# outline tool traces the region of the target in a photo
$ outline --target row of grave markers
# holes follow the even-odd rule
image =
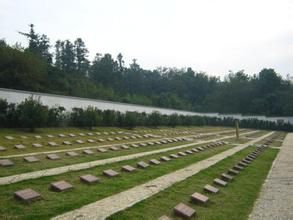
[[[160,141],[156,141],[152,142],[153,141],[130,144],[123,144],[118,146],[112,146],[107,149],[109,149],[113,151],[124,150],[130,149],[130,147],[136,148],[156,145],[165,144],[181,141],[185,141],[187,139],[179,137],[178,138],[164,139]],[[1,159],[0,162],[0,166],[4,167],[13,166],[14,162],[10,159]],[[26,156],[25,158],[24,156],[24,161],[31,163],[39,162],[40,161],[38,157],[34,156]],[[55,153],[51,153],[46,155],[46,158],[50,160],[57,160],[61,159],[61,157]],[[73,157],[80,155],[77,152],[73,151],[69,151],[64,154],[71,157]],[[86,155],[91,155],[95,153],[92,149],[86,149],[81,152]],[[109,151],[104,147],[96,147],[97,151],[103,153]]]
[[[136,165],[138,168],[145,169],[152,165],[158,165],[162,162],[167,162],[187,155],[206,150],[208,149],[226,144],[227,143],[222,141],[220,142],[212,143],[205,146],[190,149],[185,151],[186,152],[181,151],[176,154],[172,154],[169,156],[161,156],[159,160],[157,159],[150,159],[148,163],[144,161],[139,161]],[[42,198],[41,194],[37,192],[30,188],[25,189],[14,192],[14,196],[15,198],[24,202],[31,202]],[[63,180],[51,183],[49,188],[53,191],[60,192],[69,190],[74,188],[71,184]],[[91,184],[100,183],[100,178],[91,174],[86,174],[78,177],[82,183]],[[103,175],[110,178],[115,177],[121,175],[116,171],[111,169],[103,170]],[[121,171],[132,173],[138,169],[130,165],[125,165],[121,167]]]
[[[237,175],[259,156],[259,154],[263,152],[267,147],[267,145],[264,145],[257,147],[254,151],[248,154],[245,158],[241,160],[235,165],[231,168],[225,173],[222,173],[220,177],[213,180],[214,185],[216,185],[220,187],[224,187],[228,185],[228,182],[231,182],[234,178]],[[177,216],[182,217],[188,219],[196,215],[196,210],[189,206],[183,203],[178,203],[173,209],[174,214]],[[190,196],[191,198],[191,202],[198,204],[204,205],[208,203],[209,199],[209,197],[201,193],[197,192],[195,192]],[[203,190],[207,193],[217,194],[220,190],[220,189],[212,185],[208,184],[204,186]],[[159,218],[159,220],[170,220],[169,216],[164,215]]]

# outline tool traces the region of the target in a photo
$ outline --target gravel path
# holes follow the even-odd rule
[[[249,218],[251,220],[288,220],[293,219],[293,133],[289,133],[286,137],[283,143],[279,153],[277,157],[274,162],[270,172],[263,186],[259,197],[256,202],[253,210]]]
[[[194,146],[215,141],[223,140],[224,139],[231,138],[231,136],[225,136],[220,138],[204,141],[202,141],[195,143],[186,144],[168,148],[145,152],[121,156],[105,159],[87,162],[81,163],[65,166],[47,169],[36,171],[8,176],[0,178],[0,185],[7,185],[13,183],[19,182],[25,180],[40,178],[40,177],[56,175],[68,172],[80,170],[87,169],[101,165],[102,165],[128,160],[159,153],[167,152],[173,150],[184,148],[191,146]],[[244,133],[241,135],[245,135],[249,133],[258,132],[256,131],[250,131],[252,132]]]
[[[243,144],[241,144],[235,147],[213,156],[209,158],[198,162],[187,167],[168,174],[162,176],[141,185],[139,185],[130,189],[87,205],[80,208],[55,217],[52,219],[57,220],[71,220],[76,219],[91,220],[95,219],[97,220],[104,219],[108,217],[113,214],[132,206],[137,203],[148,198],[161,191],[169,187],[178,182],[182,181],[191,176],[196,174],[201,171],[238,152],[242,150],[250,145],[255,143],[273,134],[273,132],[267,134]]]

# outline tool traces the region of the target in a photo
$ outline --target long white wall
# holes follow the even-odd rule
[[[36,98],[40,98],[41,102],[46,105],[50,107],[55,106],[62,106],[69,111],[75,107],[85,108],[88,106],[92,106],[102,110],[114,110],[122,112],[131,111],[143,112],[150,113],[154,111],[158,111],[162,114],[170,115],[175,113],[183,115],[198,115],[216,117],[224,118],[225,117],[231,117],[239,119],[243,119],[254,118],[262,120],[275,121],[281,120],[293,124],[293,117],[277,117],[255,116],[243,116],[240,114],[230,114],[206,113],[202,113],[162,108],[131,104],[99,100],[83,98],[58,95],[25,91],[16,90],[0,88],[0,98],[5,99],[10,103],[19,103],[23,101],[27,98],[32,95]]]

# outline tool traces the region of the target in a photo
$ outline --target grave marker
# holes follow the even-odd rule
[[[176,205],[173,210],[174,210],[175,214],[181,217],[186,218],[191,218],[194,214],[195,216],[196,211],[192,208],[188,206],[183,203],[180,203]]]
[[[204,191],[205,191],[209,193],[218,193],[219,191],[219,189],[215,187],[208,184],[204,186]]]
[[[208,201],[209,199],[210,198],[200,193],[196,192],[192,194],[191,197],[192,201],[197,202],[202,204],[206,204]]]
[[[72,157],[80,155],[79,154],[73,151],[68,151],[70,152],[66,152],[66,155]]]
[[[80,177],[80,181],[88,184],[93,184],[99,182],[99,178],[96,177],[96,176],[89,174],[81,176]]]
[[[230,175],[225,173],[222,173],[221,178],[222,179],[225,181],[232,181],[233,179],[234,178]]]
[[[137,169],[129,165],[124,165],[126,166],[122,166],[122,170],[128,172],[132,172],[136,170]]]
[[[51,146],[56,146],[59,145],[55,142],[48,142],[48,145]]]
[[[178,157],[179,156],[175,154],[171,154],[170,157],[174,159],[177,159]]]
[[[227,184],[227,182],[223,180],[216,178],[215,180],[214,178],[214,183],[217,185],[222,186],[226,186]]]
[[[91,150],[87,149],[82,151],[84,152],[82,153],[89,155],[93,154],[94,152]]]
[[[63,144],[66,145],[71,145],[73,144],[69,141],[63,141]]]
[[[14,192],[14,196],[15,198],[24,202],[30,202],[35,201],[39,199],[41,199],[41,195],[37,192],[29,188],[28,188],[26,189],[25,189]]]
[[[10,140],[14,140],[14,137],[10,136],[5,136],[6,139]]]
[[[164,156],[160,157],[160,160],[163,161],[167,162],[171,160],[170,158],[166,156]]]
[[[235,170],[237,169],[232,168],[228,170],[228,173],[234,175],[238,175],[239,173],[239,171]]]
[[[1,159],[0,161],[0,165],[4,167],[10,166],[14,165],[13,161],[12,161],[9,159]]]
[[[76,135],[72,133],[70,133],[69,136],[72,137],[76,137]]]
[[[114,177],[119,175],[119,173],[111,169],[107,169],[109,170],[104,170],[103,173],[104,175],[110,177]]]
[[[100,152],[105,153],[103,152],[107,152],[107,149],[103,148],[98,148],[97,150]]]
[[[143,161],[141,161],[137,163],[137,166],[143,169],[147,168],[148,166],[149,168],[149,165]]]
[[[26,147],[24,145],[20,144],[16,144],[15,147],[17,149],[24,149]]]
[[[52,160],[57,160],[61,158],[56,154],[49,154],[45,157],[47,157],[47,159]]]
[[[25,161],[31,163],[40,161],[39,160],[37,157],[33,156],[26,156],[28,157],[24,157],[24,159]]]
[[[115,146],[111,146],[110,149],[113,151],[118,151],[119,149],[119,148]]]
[[[63,134],[58,134],[58,136],[63,138],[64,137],[66,136]]]
[[[48,138],[53,138],[55,136],[51,135],[47,135]]]
[[[58,192],[66,191],[71,189],[74,187],[71,184],[63,180],[61,181],[55,182],[50,184],[51,191],[52,190]]]
[[[161,164],[159,163],[161,162],[156,159],[151,159],[150,162],[152,164],[157,165]]]
[[[38,148],[43,146],[44,145],[37,143],[32,144],[33,147],[37,147]]]
[[[6,148],[2,146],[0,146],[0,151],[6,151]]]
[[[75,141],[79,144],[83,144],[86,143],[82,140],[77,140]]]

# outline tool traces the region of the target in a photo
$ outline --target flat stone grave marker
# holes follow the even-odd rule
[[[149,165],[143,161],[141,161],[137,163],[137,165],[139,168],[143,168],[144,169],[148,167],[149,167]]]
[[[67,154],[65,155],[73,157],[75,156],[78,156],[79,154],[74,151],[70,151],[65,153]]]
[[[205,149],[201,147],[197,147],[198,150],[202,151],[206,150]]]
[[[195,216],[196,211],[192,208],[188,206],[183,203],[180,203],[176,205],[173,210],[174,210],[174,213],[178,216],[185,218],[191,218],[194,214]]]
[[[57,160],[61,158],[56,154],[49,154],[45,157],[47,157],[47,159],[52,160]]]
[[[131,146],[135,148],[136,148],[140,147],[136,144],[132,144]]]
[[[100,132],[96,132],[96,135],[101,135],[101,133]]]
[[[37,147],[38,148],[43,146],[44,145],[37,143],[32,144],[33,147]]]
[[[173,140],[169,139],[167,140],[169,143],[173,143]]]
[[[233,180],[233,176],[230,175],[225,173],[222,173],[221,178],[222,179],[225,181],[232,181]]]
[[[219,189],[215,187],[208,184],[204,186],[204,191],[205,191],[209,193],[218,193],[219,191]]]
[[[214,183],[220,186],[226,186],[227,184],[227,182],[223,180],[216,178],[215,180],[214,178]]]
[[[115,146],[111,146],[110,149],[113,151],[118,151],[119,149],[119,148]]]
[[[25,161],[31,163],[40,161],[39,160],[37,157],[33,156],[26,156],[28,157],[24,157],[24,159]]]
[[[10,136],[5,136],[6,139],[10,140],[14,140],[14,137]]]
[[[1,159],[0,161],[0,165],[4,167],[11,166],[15,165],[14,164],[13,161],[12,161],[9,159]]]
[[[154,142],[158,145],[160,145],[162,143],[159,141]]]
[[[136,136],[131,136],[132,139],[136,139]]]
[[[174,159],[177,159],[178,157],[179,156],[175,154],[171,154],[170,157]]]
[[[124,165],[126,166],[122,166],[122,170],[128,172],[132,172],[136,170],[137,169],[129,165]]]
[[[77,140],[75,141],[79,144],[83,144],[86,143],[82,140]]]
[[[147,142],[147,144],[152,146],[153,145],[155,144],[152,142]]]
[[[47,135],[48,138],[53,138],[55,136],[51,135]]]
[[[63,134],[58,134],[58,136],[63,138],[64,137],[66,136]]]
[[[29,137],[25,136],[19,136],[23,139],[27,139]]]
[[[122,137],[126,140],[128,140],[130,138],[126,136]]]
[[[181,156],[186,156],[186,153],[182,152],[179,152],[178,155]]]
[[[92,150],[86,149],[88,150],[84,150],[83,153],[89,155],[93,154],[94,152]]]
[[[107,138],[108,141],[114,141],[114,139],[112,138]]]
[[[123,139],[119,137],[115,137],[116,140],[121,140]]]
[[[102,139],[98,139],[99,142],[104,142],[106,140]]]
[[[193,154],[194,153],[190,150],[186,150],[185,153],[189,154]]]
[[[125,145],[121,145],[121,148],[124,149],[129,149],[129,146]]]
[[[37,192],[29,188],[28,188],[26,189],[25,189],[14,192],[14,198],[15,198],[24,202],[30,202],[35,201],[39,199],[41,199],[41,195]]]
[[[119,175],[119,173],[111,169],[107,169],[109,170],[104,170],[103,173],[104,175],[110,177],[114,177]]]
[[[140,146],[144,147],[147,146],[145,143],[140,143]]]
[[[192,148],[192,151],[197,153],[198,152],[200,151],[196,148]]]
[[[110,133],[106,132],[103,132],[103,134],[108,135]]]
[[[162,161],[166,161],[165,162],[172,160],[170,158],[166,156],[164,156],[160,157],[161,162]]]
[[[59,145],[55,142],[48,142],[48,145],[51,146],[56,146]]]
[[[6,151],[6,148],[2,146],[0,146],[0,151]]]
[[[242,161],[238,162],[238,165],[241,166],[245,167],[249,165],[248,164]]]
[[[112,132],[114,131],[110,132],[112,134],[116,134],[116,132]]]
[[[161,162],[156,159],[151,159],[150,162],[150,164],[157,165],[161,164],[159,163]]]
[[[245,168],[242,166],[236,165],[232,168],[238,171],[241,171]]]
[[[252,161],[245,158],[241,161],[248,164],[250,164]]]
[[[169,143],[165,140],[160,141],[164,144],[165,144]]]
[[[85,136],[85,134],[83,133],[79,133],[80,136]]]
[[[26,147],[24,145],[20,144],[16,144],[15,147],[17,149],[24,149]]]
[[[90,143],[94,143],[95,141],[96,140],[91,139],[86,140]]]
[[[71,189],[74,187],[71,184],[63,180],[62,181],[54,182],[50,184],[51,191],[52,190],[58,192],[66,191]]]
[[[63,141],[63,144],[66,145],[71,145],[73,144],[69,141]]]
[[[158,220],[171,220],[168,216],[164,215],[160,217],[159,216]]]
[[[80,181],[88,184],[92,184],[97,183],[99,182],[99,178],[93,175],[89,174],[85,175],[80,176]]]
[[[235,170],[237,169],[232,168],[228,170],[228,174],[234,175],[238,175],[239,173],[239,171]]]
[[[90,132],[91,133],[87,133],[89,136],[93,136],[94,134]]]
[[[76,135],[72,133],[70,133],[69,136],[72,137],[76,137]]]
[[[208,202],[209,199],[210,198],[200,193],[196,192],[191,195],[191,200],[198,203],[205,204]]]
[[[108,149],[103,148],[99,148],[96,150],[103,153],[108,151],[106,150]]]

